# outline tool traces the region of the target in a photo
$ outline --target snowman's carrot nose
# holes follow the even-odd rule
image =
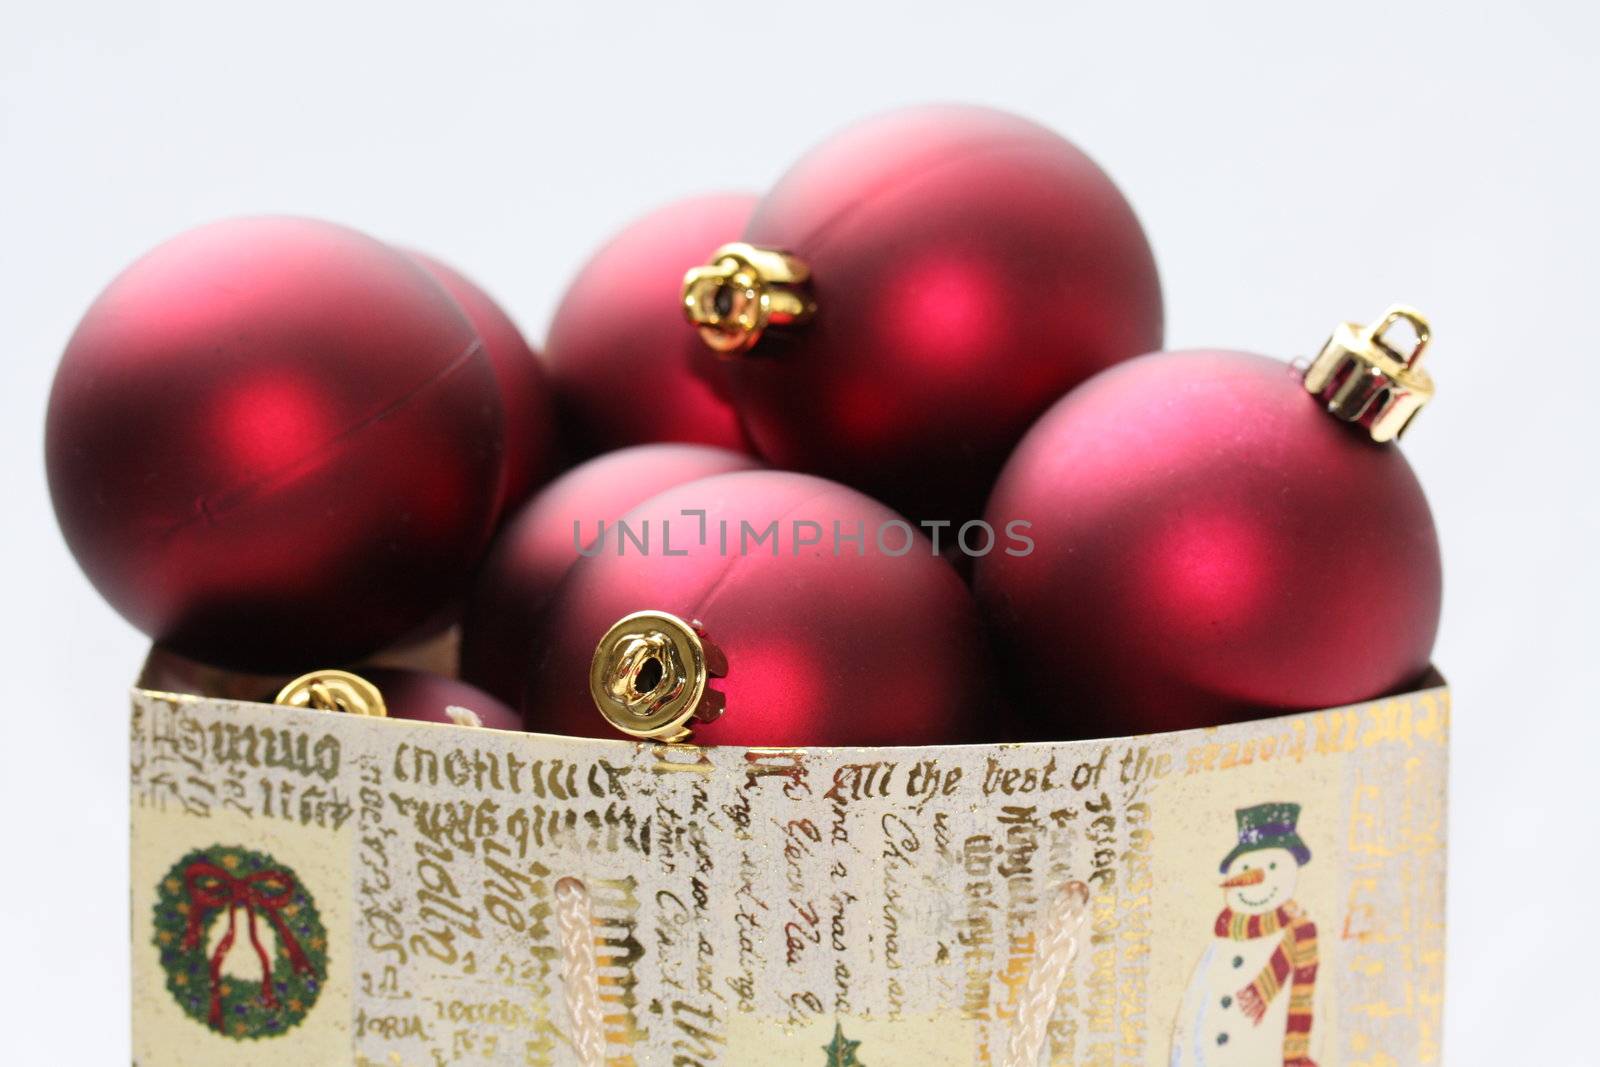
[[[1265,880],[1265,871],[1259,867],[1245,870],[1238,874],[1225,880],[1220,884],[1222,888],[1229,889],[1257,885]]]

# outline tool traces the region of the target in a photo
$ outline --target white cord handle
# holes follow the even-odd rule
[[[1045,1039],[1047,1028],[1055,1012],[1057,996],[1079,949],[1078,934],[1087,916],[1088,888],[1082,881],[1071,881],[1062,886],[1050,902],[1034,968],[1025,986],[1019,1010],[1008,1038],[1005,1067],[1036,1067]]]
[[[573,877],[563,877],[555,885],[555,907],[563,968],[563,983],[568,1012],[571,1018],[571,1039],[581,1067],[605,1067],[605,1038],[603,1017],[600,1004],[598,974],[595,950],[590,895],[583,882]]]

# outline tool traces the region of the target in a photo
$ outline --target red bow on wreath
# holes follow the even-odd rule
[[[183,946],[186,950],[198,947],[206,919],[215,909],[228,908],[228,926],[210,958],[210,1026],[221,1029],[222,1019],[221,967],[235,941],[237,911],[242,907],[246,913],[248,934],[262,968],[261,999],[269,1009],[276,1009],[279,1004],[272,988],[272,963],[258,936],[257,916],[260,911],[273,926],[295,972],[312,973],[312,965],[280,914],[297,890],[293,875],[282,869],[263,870],[241,879],[203,859],[190,865],[183,875],[190,906]]]

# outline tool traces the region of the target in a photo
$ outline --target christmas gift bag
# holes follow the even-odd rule
[[[1352,707],[1176,733],[1065,743],[877,749],[716,748],[519,734],[136,690],[132,700],[134,1061],[142,1067],[303,1063],[412,1067],[507,1064],[897,1065],[1412,1065],[1438,1062],[1442,997],[1448,689],[1433,687]]]

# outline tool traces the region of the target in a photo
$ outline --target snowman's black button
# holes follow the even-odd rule
[[[1221,999],[1221,1007],[1225,1009],[1229,1008],[1232,1003],[1232,997],[1229,995],[1224,995]]]
[[[1216,1039],[1217,1045],[1224,1045],[1229,1041],[1228,1033],[1224,1032],[1218,1034]]]
[[[1234,956],[1232,964],[1235,969],[1242,967],[1244,961],[1243,960],[1242,956]]]

